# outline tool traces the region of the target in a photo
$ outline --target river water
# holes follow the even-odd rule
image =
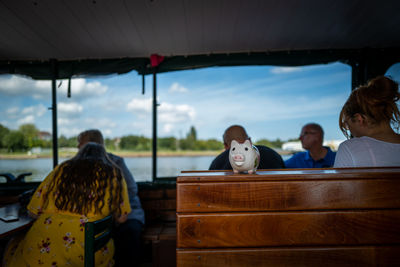
[[[194,156],[192,157],[159,157],[157,160],[157,176],[161,178],[164,177],[177,177],[181,171],[188,170],[207,170],[214,157],[215,156]],[[32,175],[27,177],[25,181],[42,181],[52,169],[52,158],[40,158],[36,159],[0,159],[0,173],[11,173],[15,175],[25,172],[32,172]],[[123,159],[137,182],[151,181],[152,171],[152,157],[128,157]],[[59,159],[60,163],[66,160],[66,158]],[[1,178],[0,182],[4,182],[6,179]],[[282,157],[286,159],[287,155]]]

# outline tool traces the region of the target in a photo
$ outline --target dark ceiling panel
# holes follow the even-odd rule
[[[400,0],[382,0],[378,2],[373,0],[333,1],[309,0],[202,0],[142,0],[138,1],[122,0],[44,0],[28,1],[2,0],[0,4],[0,61],[27,60],[47,61],[52,58],[62,61],[93,59],[148,58],[152,53],[172,57],[218,54],[293,51],[331,49],[400,48],[400,36],[398,32],[400,25]]]

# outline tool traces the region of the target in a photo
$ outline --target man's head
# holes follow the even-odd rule
[[[324,132],[322,128],[319,124],[313,123],[309,123],[304,126],[303,127],[299,138],[300,138],[302,145],[303,148],[307,150],[318,147],[322,147],[323,143]]]
[[[79,149],[89,142],[93,142],[101,145],[104,146],[104,140],[102,134],[99,130],[95,129],[89,129],[91,130],[87,130],[80,133],[77,138],[78,140],[78,147]]]
[[[224,131],[223,137],[224,145],[225,149],[229,149],[231,144],[232,140],[235,140],[241,143],[245,142],[246,140],[250,140],[250,139],[247,134],[245,129],[242,126],[238,125],[233,125],[231,126]]]

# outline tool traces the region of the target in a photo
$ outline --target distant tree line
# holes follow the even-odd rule
[[[23,124],[16,130],[11,130],[0,124],[0,149],[10,152],[23,151],[28,151],[34,147],[51,148],[52,144],[51,136],[47,132],[42,132],[33,124]],[[166,137],[161,137],[157,139],[157,146],[158,150],[171,151],[187,150],[196,151],[218,151],[224,148],[222,141],[214,139],[201,140],[197,139],[197,130],[192,126],[184,138]],[[110,150],[152,151],[152,139],[143,136],[129,135],[118,138],[105,138],[105,147]],[[75,136],[68,138],[62,135],[58,139],[58,147],[77,147],[77,137]],[[280,148],[283,143],[280,139],[273,141],[262,139],[256,142],[257,144],[275,148]]]
[[[52,144],[51,140],[41,139],[39,133],[39,131],[34,124],[24,124],[19,127],[18,130],[12,130],[7,128],[0,124],[0,149],[10,152],[22,151],[26,151],[34,147],[50,148]]]
[[[195,150],[199,151],[204,150],[223,150],[223,143],[215,139],[201,140],[197,140],[197,134],[196,129],[192,126],[187,134],[185,138],[179,139],[175,137],[161,137],[157,139],[157,146],[158,150],[172,151],[185,150]],[[143,151],[150,151],[152,148],[152,139],[142,136],[128,135],[120,138],[112,139],[105,139],[106,148],[115,150],[118,149],[126,150]]]

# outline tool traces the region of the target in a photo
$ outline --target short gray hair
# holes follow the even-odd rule
[[[79,143],[80,142],[83,140],[84,140],[87,142],[93,142],[104,146],[104,139],[102,133],[97,129],[90,129],[80,133],[77,138]]]

